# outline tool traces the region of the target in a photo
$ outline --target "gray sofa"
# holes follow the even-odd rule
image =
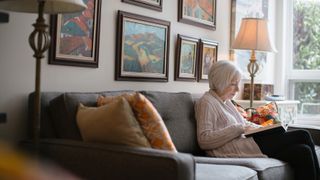
[[[207,180],[211,179],[228,180],[235,179],[239,180],[254,179],[263,179],[267,180],[275,179],[279,180],[286,179],[293,179],[293,172],[288,164],[279,160],[271,158],[218,158],[206,157],[204,152],[198,147],[196,136],[196,122],[194,116],[194,102],[198,96],[188,93],[177,93],[146,91],[139,91],[151,101],[162,117],[167,127],[173,141],[179,153],[174,153],[166,151],[147,148],[137,148],[111,144],[93,143],[83,142],[75,119],[77,107],[80,102],[88,106],[95,106],[98,95],[118,95],[122,93],[131,91],[108,91],[104,92],[91,92],[87,93],[71,92],[44,92],[41,96],[41,141],[39,146],[39,150],[41,157],[49,159],[64,168],[85,179],[97,179],[120,180],[132,179],[149,180]],[[29,112],[30,118],[33,111],[33,94],[29,95]],[[319,131],[314,130],[312,133],[319,139]],[[22,144],[30,147],[31,141],[24,141]],[[316,143],[320,143],[317,139]]]

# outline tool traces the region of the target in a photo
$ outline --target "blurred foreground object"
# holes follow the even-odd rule
[[[53,180],[60,179],[77,180],[81,179],[77,177],[54,165],[46,162],[41,162],[34,160],[26,155],[19,152],[13,148],[5,144],[0,142],[0,179],[9,180]]]

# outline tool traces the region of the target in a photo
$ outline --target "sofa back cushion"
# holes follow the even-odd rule
[[[190,154],[199,155],[204,153],[199,147],[197,142],[196,125],[196,121],[194,117],[194,105],[193,100],[190,93],[173,93],[167,92],[145,91],[141,91],[141,93],[148,98],[157,110],[161,116],[171,136],[173,142],[176,148],[179,152],[192,153]]]
[[[76,113],[78,105],[80,102],[86,106],[95,106],[98,95],[109,96],[113,96],[134,91],[107,91],[105,92],[89,92],[91,93],[83,92],[72,92],[68,93],[56,92],[43,92],[41,96],[41,137],[52,138],[65,138],[78,140],[82,139],[78,128],[76,124]],[[196,121],[194,117],[194,101],[189,93],[174,93],[164,92],[142,91],[140,92],[148,98],[157,110],[163,119],[173,141],[175,146],[179,152],[191,153],[195,155],[203,154],[198,145],[196,134]],[[29,98],[29,113],[32,114],[34,105],[32,93]],[[31,114],[29,116],[30,123],[27,124],[32,124]]]
[[[52,124],[53,129],[56,138],[64,138],[78,140],[82,140],[79,129],[76,123],[76,114],[79,103],[81,103],[87,106],[96,106],[96,100],[99,95],[116,95],[121,94],[125,92],[130,92],[128,91],[107,91],[103,92],[73,92],[63,93],[56,97],[51,100],[47,105],[47,111],[41,113],[41,117],[49,117],[42,120],[41,124],[41,128],[48,123]],[[41,129],[41,137],[48,137],[45,131]],[[42,96],[41,101],[48,101],[44,98],[47,96]],[[48,92],[45,94],[50,94],[53,92]]]
[[[54,99],[63,93],[59,92],[44,92],[42,93],[41,94],[41,107],[40,132],[40,137],[45,138],[49,138],[56,137],[56,133],[53,127],[52,119],[51,119],[49,111],[49,103]],[[35,109],[34,104],[35,95],[34,92],[29,94],[28,101],[28,118],[29,122],[27,123],[28,127],[28,135],[30,138],[33,137],[33,117]]]

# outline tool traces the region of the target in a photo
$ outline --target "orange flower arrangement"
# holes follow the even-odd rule
[[[275,102],[271,102],[265,105],[257,107],[258,108],[252,109],[250,110],[252,111],[248,111],[232,100],[232,102],[235,106],[240,114],[247,120],[260,125],[265,126],[271,125],[276,123],[279,122],[279,117],[276,103]],[[250,115],[251,113],[251,117]]]

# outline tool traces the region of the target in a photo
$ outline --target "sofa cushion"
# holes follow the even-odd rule
[[[121,98],[106,105],[98,107],[87,107],[81,104],[79,105],[77,115],[77,121],[82,137],[84,141],[93,142],[99,142],[117,144],[132,146],[137,147],[151,147],[148,141],[144,135],[133,113],[129,104],[126,99]]]
[[[92,101],[89,104],[90,99],[96,99],[97,95],[98,94],[81,94],[81,95],[70,93],[64,93],[51,101],[50,104],[50,114],[52,118],[53,122],[52,122],[55,130],[57,134],[58,138],[66,138],[70,139],[81,140],[82,139],[80,133],[80,132],[76,124],[76,120],[75,120],[77,109],[78,104],[82,102],[86,102],[85,105],[90,106],[94,106],[96,102]]]
[[[319,165],[320,163],[320,146],[316,145],[315,144],[315,149],[318,159]]]
[[[100,105],[107,104],[113,102],[113,101],[123,97],[127,99],[130,104],[139,123],[145,135],[148,139],[152,147],[156,149],[170,150],[176,152],[176,149],[172,141],[169,133],[161,117],[150,101],[141,94],[139,93],[134,93],[130,94],[123,94],[116,97],[112,96],[108,96],[104,97],[99,96],[97,100],[97,104]]]
[[[293,179],[293,173],[292,169],[289,165],[289,164],[279,160],[272,158],[223,158],[203,157],[195,157],[195,161],[198,163],[203,164],[214,164],[229,165],[233,165],[244,166],[254,170],[258,172],[258,175],[259,179],[269,180],[274,179]]]
[[[55,130],[53,126],[53,122],[52,117],[50,117],[49,103],[54,99],[63,93],[59,92],[42,92],[41,95],[41,108],[40,133],[40,137],[43,138],[52,138],[57,137]],[[28,117],[29,123],[27,123],[28,127],[28,133],[29,137],[33,137],[33,122],[32,124],[33,119],[35,102],[34,101],[35,97],[35,93],[34,92],[29,94],[28,103]]]
[[[76,115],[78,104],[81,103],[87,106],[96,106],[96,100],[99,95],[116,95],[121,94],[129,91],[108,91],[104,92],[74,92],[64,93],[50,101],[49,106],[49,114],[51,121],[52,119],[52,124],[56,133],[57,138],[62,138],[78,140],[82,140],[80,133],[76,123]]]
[[[204,164],[196,163],[196,180],[210,180],[214,179],[225,180],[258,180],[257,173],[253,170],[249,168],[241,166],[228,165],[224,165]]]
[[[199,147],[197,142],[196,125],[196,121],[194,117],[194,106],[192,98],[190,93],[183,93],[185,92],[177,93],[164,92],[148,91],[142,91],[141,93],[147,97],[151,102],[157,110],[163,119],[166,126],[176,147],[179,152],[192,153],[190,154],[204,155],[203,151]]]

